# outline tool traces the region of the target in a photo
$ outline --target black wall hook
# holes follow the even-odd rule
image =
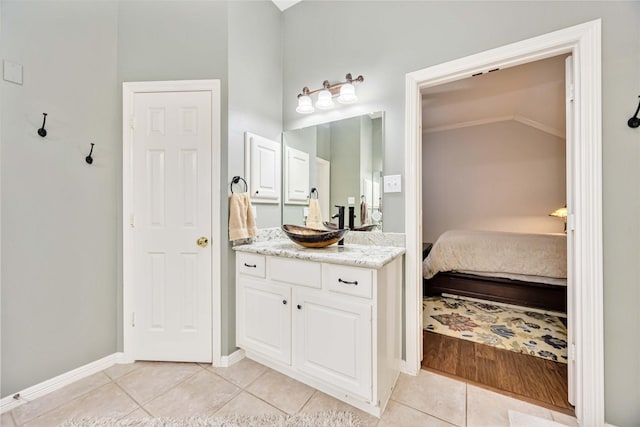
[[[88,164],[92,164],[93,163],[92,152],[94,147],[94,143],[91,143],[91,149],[89,154],[85,159],[85,160]]]
[[[43,113],[44,119],[43,117],[43,122],[42,126],[37,132],[39,136],[44,137],[47,135],[47,132],[45,128],[44,128],[45,126],[47,113]]]
[[[640,111],[640,101],[638,107],[636,110],[634,116],[629,119],[627,123],[629,127],[634,128],[638,128],[640,125],[640,118],[638,118],[638,115]]]

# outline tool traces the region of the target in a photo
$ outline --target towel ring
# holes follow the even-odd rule
[[[317,199],[319,198],[319,194],[317,188],[313,187],[315,188],[311,188],[310,194],[309,196],[310,200],[312,198],[314,198],[313,195],[315,192],[315,199]]]
[[[230,186],[231,193],[233,194],[233,184],[238,184],[240,180],[241,181],[244,183],[245,188],[244,192],[248,191],[248,187],[247,183],[242,177],[238,176],[234,176],[231,181]]]

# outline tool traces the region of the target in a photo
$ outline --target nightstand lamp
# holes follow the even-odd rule
[[[564,232],[566,233],[567,230],[566,225],[567,212],[567,208],[566,206],[555,210],[555,211],[549,214],[551,216],[562,218],[564,222]]]

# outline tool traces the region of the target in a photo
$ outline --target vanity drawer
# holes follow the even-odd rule
[[[275,257],[268,258],[269,266],[269,278],[277,281],[315,288],[322,288],[322,274],[321,264],[317,262],[298,260],[289,258]]]
[[[328,290],[365,298],[372,298],[373,273],[372,269],[345,266],[341,265],[328,264],[324,264],[325,281]]]
[[[245,253],[237,253],[237,267],[239,273],[256,277],[265,278],[265,256]]]

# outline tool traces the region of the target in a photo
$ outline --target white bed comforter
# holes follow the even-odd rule
[[[434,244],[429,254],[423,262],[423,274],[425,279],[429,279],[439,272],[453,271],[490,276],[557,284],[566,284],[567,267],[566,246],[566,234],[535,234],[466,230],[451,230],[442,234]]]

